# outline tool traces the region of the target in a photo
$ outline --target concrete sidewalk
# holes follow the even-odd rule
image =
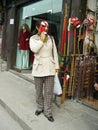
[[[5,71],[7,69],[7,65],[6,61],[4,61],[1,57],[0,55],[0,71]]]
[[[34,82],[30,82],[16,75],[9,71],[2,71],[4,72],[0,72],[0,103],[7,111],[21,126],[24,130],[46,130],[44,129],[51,130],[49,129],[54,130],[98,130],[98,111],[92,109],[74,101],[70,100],[65,101],[65,102],[62,106],[59,101],[60,99],[60,97],[57,99],[60,106],[61,107],[57,107],[54,103],[53,108],[53,113],[55,121],[54,122],[50,122],[45,118],[43,114],[39,115],[38,117],[34,115],[35,109],[36,111],[35,94],[35,87],[33,83]]]

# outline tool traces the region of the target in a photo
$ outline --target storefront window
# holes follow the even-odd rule
[[[47,13],[51,13],[55,14],[56,13],[61,12],[62,8],[62,1],[64,0],[55,0],[57,1],[53,0],[44,0],[37,2],[33,4],[23,7],[23,19],[25,19],[25,17],[28,17],[42,14]]]
[[[56,0],[58,1],[52,0],[41,0],[43,1],[39,1],[29,5],[25,6],[20,9],[20,13],[19,28],[19,36],[17,37],[20,37],[21,32],[20,34],[21,28],[23,31],[23,25],[25,25],[25,29],[27,29],[31,36],[32,35],[33,35],[35,28],[36,23],[41,20],[44,19],[48,21],[50,28],[49,33],[54,36],[54,38],[56,42],[57,47],[58,47],[60,35],[60,29],[61,19],[62,5],[62,1],[64,0]],[[18,42],[17,47],[17,51],[16,66],[21,69],[27,69],[27,70],[32,68],[33,59],[34,57],[31,51],[27,48],[20,48],[20,45]],[[27,38],[29,39],[29,35]],[[19,38],[18,41],[19,42]],[[56,4],[57,3],[59,4]],[[22,35],[23,37],[23,34]]]

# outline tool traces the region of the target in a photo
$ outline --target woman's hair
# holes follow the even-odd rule
[[[23,29],[23,25],[27,31],[30,32],[30,30],[29,26],[25,23],[20,26],[20,30],[21,30]]]

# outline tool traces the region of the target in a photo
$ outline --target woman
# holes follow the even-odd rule
[[[55,44],[54,39],[53,37],[49,36],[47,32],[48,32],[49,26],[47,21],[43,20],[40,24],[38,28],[38,33],[30,38],[30,48],[33,53],[34,51],[34,60],[33,64],[32,75],[34,76],[36,92],[36,97],[37,109],[35,113],[36,116],[40,115],[43,111],[45,116],[49,121],[53,122],[54,120],[52,113],[53,94],[54,80],[55,73],[58,72],[59,68],[58,56],[57,51]]]

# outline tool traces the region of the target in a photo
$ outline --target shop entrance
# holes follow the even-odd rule
[[[32,17],[31,28],[31,35],[33,35],[37,33],[37,32],[36,28],[35,28],[38,23],[40,23],[40,21],[45,20],[49,23],[49,29],[48,34],[54,37],[57,49],[58,49],[60,32],[60,21],[61,17],[60,19],[61,15],[59,13],[57,14],[44,13],[44,14],[37,15]],[[30,50],[30,67],[31,67],[33,62],[34,56],[32,52]]]
[[[46,20],[49,24],[49,29],[48,33],[54,37],[56,44],[57,50],[58,48],[58,47],[60,39],[60,32],[61,18],[62,2],[62,0],[60,1],[58,5],[56,5],[54,0],[47,0],[48,3],[48,7],[45,6],[47,5],[45,0],[39,2],[37,2],[21,8],[20,11],[19,29],[18,37],[20,37],[20,32],[21,28],[23,31],[23,27],[25,23],[26,28],[30,34],[30,36],[29,35],[28,33],[28,38],[36,33],[38,32],[35,31],[35,27],[38,22],[42,20]],[[24,49],[24,47],[21,51],[21,49],[17,43],[17,50],[16,63],[16,67],[20,69],[21,70],[31,70],[34,57],[33,58],[33,53],[28,48]],[[43,6],[42,5],[46,7],[42,9],[41,6]],[[19,44],[19,39],[18,38],[18,42]],[[32,11],[33,9],[33,13]],[[41,7],[41,10],[40,9]]]

